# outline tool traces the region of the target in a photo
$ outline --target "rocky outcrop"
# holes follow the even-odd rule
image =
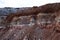
[[[59,12],[60,14],[60,3],[54,3],[52,4],[48,4],[38,7],[34,7],[36,6],[26,9],[27,10],[23,9],[25,10],[19,10],[15,13],[12,13],[7,16],[5,22],[6,24],[6,28],[5,29],[1,29],[0,32],[1,30],[0,35],[1,33],[0,38],[0,40],[60,40],[60,22],[55,19],[58,19],[59,20],[58,16],[59,17],[60,16]],[[28,16],[25,18],[27,21],[27,17],[30,16],[32,18],[33,16],[34,21],[35,19],[34,25],[30,26],[28,25],[22,26],[20,26],[16,27],[18,26],[15,27],[11,26],[13,27],[8,27],[7,25],[12,22],[12,21],[15,17],[18,18],[22,16]],[[23,17],[22,19],[24,20]],[[44,22],[43,23],[43,21],[44,21]]]

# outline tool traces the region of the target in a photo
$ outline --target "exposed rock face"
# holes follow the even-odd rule
[[[9,26],[9,27],[7,27],[5,29],[0,29],[1,32],[0,32],[0,40],[60,40],[60,21],[59,20],[60,19],[59,16],[60,16],[59,12],[60,13],[60,3],[47,4],[47,5],[44,5],[39,7],[32,7],[32,8],[28,8],[28,9],[20,11],[20,10],[16,13],[15,14],[11,14],[6,17],[6,20],[5,23],[6,23],[6,27],[9,22],[9,24],[12,23],[13,20],[14,20],[15,17],[16,17],[16,20],[15,21],[17,21],[18,19],[20,20],[19,18],[22,16],[27,16],[26,18],[23,17],[21,18],[22,21],[21,22],[23,22],[23,20],[26,22],[32,18],[32,19],[34,19],[34,25],[31,26],[31,24],[30,25],[12,26],[12,27]],[[31,21],[29,21],[30,23]],[[27,18],[27,17],[29,17]]]

